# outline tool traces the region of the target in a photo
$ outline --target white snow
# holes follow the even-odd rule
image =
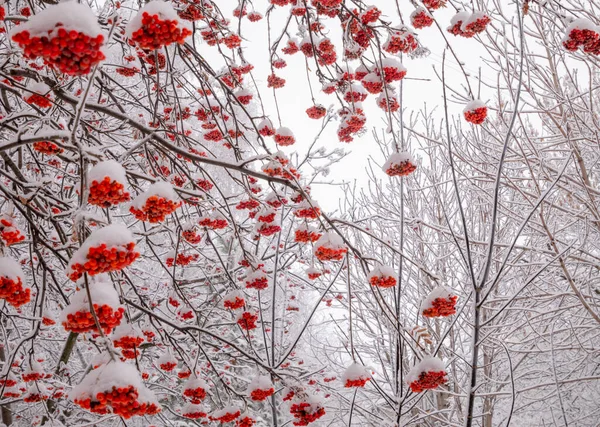
[[[151,185],[145,192],[138,195],[132,202],[132,206],[136,209],[141,209],[145,205],[147,200],[152,196],[162,197],[163,198],[175,202],[179,201],[179,198],[173,187],[170,183],[163,181],[157,181]]]
[[[483,101],[476,99],[475,99],[468,102],[463,110],[463,113],[467,112],[471,112],[474,111],[479,108],[486,107],[486,105]]]
[[[406,383],[409,384],[413,382],[418,380],[422,372],[436,372],[445,371],[445,365],[443,361],[438,358],[432,357],[426,357],[420,362],[411,369],[406,378]]]
[[[362,379],[371,378],[370,372],[361,364],[354,362],[346,369],[342,376],[342,382],[345,384],[348,380],[353,381],[361,380]]]
[[[159,366],[163,364],[169,363],[173,363],[177,364],[178,362],[177,360],[170,351],[165,351],[157,361],[157,363]]]
[[[1,276],[11,280],[16,281],[20,278],[23,283],[25,283],[25,275],[19,263],[13,259],[9,257],[0,257],[0,274]]]
[[[315,245],[315,250],[322,246],[332,249],[341,249],[345,248],[344,241],[339,235],[334,232],[326,232],[318,239]]]
[[[432,17],[432,16],[425,8],[421,7],[417,7],[411,14],[410,16],[411,22],[415,16],[421,13],[423,13],[427,16]]]
[[[392,165],[399,165],[407,161],[412,164],[416,164],[411,154],[407,152],[401,152],[399,153],[394,153],[390,155],[385,163],[382,167],[383,171],[387,171]]]
[[[466,11],[462,11],[457,13],[452,17],[450,21],[450,26],[447,28],[451,28],[459,22],[465,23],[464,22],[469,19],[470,15],[470,13]]]
[[[110,179],[124,185],[126,184],[126,172],[124,168],[117,161],[113,160],[106,160],[98,163],[89,170],[88,175],[88,180],[91,184],[94,181],[100,182],[106,177],[112,178]]]
[[[250,395],[253,391],[258,390],[268,390],[274,387],[270,377],[267,375],[259,375],[254,377],[248,386],[247,390],[247,394]]]
[[[121,307],[119,300],[119,295],[110,282],[108,276],[103,274],[88,280],[92,302],[99,306],[106,305],[110,306],[113,310],[117,310]],[[79,311],[85,312],[89,311],[89,302],[86,289],[80,289],[71,297],[70,302],[62,311],[60,317],[60,322],[66,322],[68,314],[74,314]]]
[[[190,377],[185,383],[183,389],[184,390],[190,389],[191,390],[195,389],[200,388],[208,392],[208,386],[206,382],[203,379],[195,377]]]
[[[388,266],[381,265],[377,265],[379,266],[374,267],[371,271],[367,277],[370,282],[370,278],[377,277],[396,277],[396,273],[394,269]]]
[[[285,137],[289,136],[294,137],[294,135],[292,131],[287,127],[281,127],[277,129],[276,134],[280,136],[285,136]]]
[[[126,245],[131,242],[134,242],[133,236],[130,230],[123,224],[115,223],[93,231],[88,237],[77,251],[73,255],[66,268],[67,276],[71,274],[73,264],[84,264],[87,260],[87,255],[90,248],[99,246],[102,244],[106,244],[106,248],[109,250],[114,247],[118,247]]]
[[[217,410],[215,410],[211,415],[211,417],[217,419],[227,414],[234,414],[238,412],[241,412],[240,408],[234,405],[229,405],[221,409]]]
[[[406,72],[407,71],[406,67],[402,66],[404,65],[394,58],[383,58],[381,62],[382,69],[383,68],[394,68],[400,71],[400,72],[404,71]]]
[[[101,28],[98,23],[97,18],[93,12],[87,5],[81,4],[75,1],[67,1],[56,5],[48,6],[43,10],[34,15],[27,21],[18,26],[15,26],[11,32],[11,36],[24,31],[28,31],[31,37],[39,36],[54,37],[60,27],[55,26],[58,23],[62,23],[65,29],[78,31],[92,37],[96,37],[102,33]]]
[[[144,338],[144,336],[139,329],[135,328],[132,324],[124,322],[117,326],[114,330],[111,337],[113,341],[120,339],[126,336],[131,337],[140,338]]]
[[[143,13],[146,12],[150,15],[158,15],[159,19],[164,20],[174,20],[178,22],[178,26],[190,29],[191,31],[191,24],[184,20],[180,19],[171,3],[159,0],[155,0],[148,3],[142,8],[138,12],[132,20],[128,24],[126,28],[126,33],[127,37],[131,37],[134,32],[141,28],[142,25]]]
[[[27,89],[31,92],[44,96],[48,94],[52,95],[51,88],[46,84],[42,82],[35,82],[27,87]]]
[[[443,298],[448,300],[455,295],[449,288],[442,286],[438,286],[430,292],[426,298],[422,301],[420,309],[421,312],[427,309],[432,308],[432,304],[435,299],[439,298]]]

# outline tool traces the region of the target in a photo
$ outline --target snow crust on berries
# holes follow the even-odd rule
[[[324,246],[333,249],[344,249],[345,245],[343,239],[339,235],[334,232],[326,232],[316,241],[315,247]]]
[[[164,352],[158,360],[157,363],[159,366],[165,364],[171,364],[173,363],[177,364],[178,362],[171,352],[167,351],[168,352]]]
[[[161,197],[174,202],[179,201],[179,198],[173,187],[170,183],[163,181],[158,181],[150,185],[150,186],[146,191],[138,195],[132,202],[132,206],[136,209],[142,209],[146,203],[147,199],[153,196]]]
[[[122,323],[115,328],[113,332],[111,337],[113,341],[115,341],[127,336],[127,337],[140,338],[144,338],[144,336],[139,329],[135,328],[132,324],[128,323]]]
[[[211,418],[214,419],[218,419],[223,417],[228,414],[235,414],[239,412],[241,413],[240,408],[234,405],[229,405],[221,409],[215,410],[215,411],[211,413]]]
[[[463,24],[469,19],[471,15],[469,12],[465,11],[460,11],[453,16],[450,21],[450,26],[447,28],[450,29],[455,26],[458,22],[462,22]]]
[[[113,160],[107,160],[98,163],[89,170],[88,175],[88,180],[90,183],[94,181],[100,182],[106,177],[108,177],[115,181],[122,184],[126,184],[126,171],[117,161]]]
[[[273,388],[273,383],[268,375],[259,375],[254,377],[248,386],[247,390],[247,394],[250,395],[253,391],[258,390],[268,390]]]
[[[114,388],[127,388],[132,385],[137,390],[139,395],[138,400],[149,403],[153,403],[158,407],[158,402],[153,393],[144,386],[140,375],[134,365],[128,363],[117,361],[112,361],[89,372],[78,385],[73,388],[69,394],[71,400],[79,399],[86,396],[95,397],[97,392],[102,392],[111,390]]]
[[[407,70],[405,66],[400,62],[394,58],[383,58],[381,62],[381,67],[384,68],[394,68],[398,69],[399,72],[406,72]]]
[[[463,114],[465,112],[470,112],[474,111],[479,108],[486,107],[486,105],[483,101],[476,99],[478,100],[472,100],[468,102],[463,110]]]
[[[87,261],[87,256],[90,249],[105,244],[108,251],[114,247],[122,247],[134,241],[131,231],[123,224],[115,223],[93,231],[84,242],[81,246],[74,254],[68,264],[66,270],[68,276],[70,276],[73,271],[72,267],[77,264],[84,265]]]
[[[397,276],[395,270],[391,267],[383,265],[379,265],[375,267],[371,270],[371,271],[367,277],[369,281],[374,277],[386,276],[389,277],[393,277]]]
[[[422,312],[427,309],[433,308],[433,302],[438,298],[442,298],[448,300],[455,294],[448,288],[443,286],[438,286],[429,293],[426,298],[422,301],[420,309],[421,313]]]
[[[237,291],[232,291],[225,295],[223,299],[223,303],[235,303],[237,298],[238,299],[245,300],[244,295],[242,292],[235,290]]]
[[[206,391],[207,391],[209,387],[208,386],[206,382],[201,378],[195,377],[191,377],[185,382],[184,389],[196,389],[200,388]]]
[[[569,25],[566,29],[565,35],[563,41],[569,40],[569,36],[572,30],[576,29],[579,30],[587,30],[595,32],[600,32],[600,28],[596,25],[590,20],[586,18],[578,18],[573,21]]]
[[[134,17],[128,24],[126,28],[126,37],[132,37],[133,33],[142,27],[143,14],[145,12],[152,16],[153,15],[158,15],[161,20],[172,20],[177,21],[179,26],[187,28],[191,31],[192,28],[189,22],[180,18],[171,4],[161,0],[153,0],[140,9]]]
[[[91,37],[95,37],[103,33],[95,15],[87,5],[78,3],[75,1],[68,1],[50,6],[34,15],[26,22],[14,27],[10,35],[11,37],[16,34],[24,31],[28,31],[31,37],[40,36],[48,36],[52,37],[57,34],[58,28],[64,28],[68,30],[74,30]],[[56,27],[57,22],[64,25],[61,27]]]
[[[488,15],[481,11],[474,11],[474,12],[467,16],[467,18],[463,20],[461,27],[462,32],[463,31],[467,31],[467,26],[481,19],[486,19],[487,16]]]
[[[122,307],[119,300],[119,295],[109,280],[109,276],[102,274],[101,277],[89,281],[89,287],[92,303],[99,306],[108,305],[115,311]],[[85,312],[89,311],[89,301],[87,293],[85,289],[79,289],[70,299],[70,303],[62,310],[60,317],[60,322],[68,322],[68,315],[72,315],[81,311]]]
[[[341,381],[345,384],[349,381],[355,381],[364,379],[371,378],[370,372],[361,364],[354,362],[345,370],[342,376]]]
[[[445,365],[443,361],[438,358],[434,357],[426,357],[420,362],[411,369],[408,374],[406,378],[407,385],[415,381],[418,381],[422,373],[429,372],[436,372],[445,371]]]
[[[20,278],[22,282],[25,282],[25,276],[23,271],[19,263],[13,259],[9,257],[0,257],[0,276],[1,276],[13,281],[16,281]]]
[[[281,127],[276,130],[277,135],[286,137],[289,136],[293,137],[294,135],[292,131],[292,130],[287,127]]]
[[[394,153],[390,155],[385,163],[382,168],[385,172],[393,165],[400,164],[404,162],[408,162],[412,164],[416,164],[411,154],[407,152],[402,152],[398,153]]]

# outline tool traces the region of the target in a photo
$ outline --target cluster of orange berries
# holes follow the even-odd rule
[[[48,155],[56,155],[65,151],[56,144],[50,141],[38,141],[33,144],[33,149],[38,152]]]
[[[65,321],[62,324],[66,331],[77,333],[98,332],[98,330],[92,314],[89,310],[81,310],[74,313],[68,314]],[[120,324],[124,313],[124,308],[120,307],[116,310],[108,304],[99,305],[94,303],[93,306],[100,326],[106,335],[113,331],[111,330]]]
[[[199,386],[197,387],[184,388],[183,393],[184,396],[190,399],[192,403],[200,403],[206,396],[206,390],[202,387]]]
[[[447,317],[452,315],[456,313],[455,306],[459,296],[454,295],[448,299],[440,297],[435,299],[431,303],[431,307],[423,310],[422,314],[426,317],[432,318],[437,317]]]
[[[138,347],[143,343],[144,339],[143,337],[133,335],[131,336],[126,335],[112,341],[114,346],[122,349],[121,353],[125,359],[132,359],[136,358],[139,354]]]
[[[135,251],[135,242],[130,242],[124,245],[113,246],[109,250],[104,242],[99,246],[89,248],[88,252],[86,256],[87,260],[84,264],[74,262],[71,266],[71,272],[68,277],[75,282],[86,273],[92,276],[102,273],[120,270],[130,265],[140,256],[139,252]]]
[[[273,74],[269,75],[267,79],[267,87],[276,89],[281,88],[285,86],[286,80],[278,76],[273,73]]]
[[[258,274],[252,274],[245,280],[246,288],[250,289],[265,290],[268,286],[268,278],[266,275]]]
[[[295,231],[295,241],[299,243],[305,243],[316,242],[322,235],[316,231],[306,228],[302,228]]]
[[[423,8],[417,8],[411,16],[411,23],[414,28],[419,29],[428,27],[432,25],[434,21],[433,17]]]
[[[155,50],[167,45],[174,43],[183,44],[184,40],[192,33],[187,27],[178,27],[178,20],[160,19],[158,14],[151,15],[147,12],[143,12],[142,19],[142,24],[140,28],[132,32],[129,43],[136,44],[142,49]]]
[[[479,107],[469,111],[465,111],[464,114],[465,120],[470,123],[478,125],[482,124],[485,120],[487,116],[487,107],[483,106],[484,107]]]
[[[219,229],[223,229],[227,227],[228,225],[228,221],[224,218],[219,218],[203,217],[199,222],[200,225],[214,230]]]
[[[419,393],[425,390],[434,389],[448,382],[446,371],[431,371],[429,372],[421,372],[418,379],[410,383],[410,387],[412,392]]]
[[[232,299],[230,298],[224,300],[223,305],[224,307],[232,310],[236,310],[244,307],[245,303],[245,299],[239,296],[234,296],[236,297]]]
[[[313,206],[307,205],[309,206],[304,206],[300,207],[294,211],[294,215],[299,218],[312,219],[316,219],[320,216],[321,212],[319,207],[315,206]]]
[[[159,366],[162,370],[166,372],[170,372],[174,370],[177,365],[177,362],[171,361],[166,361],[168,362],[161,363]]]
[[[251,210],[256,208],[261,205],[260,204],[257,200],[253,199],[250,199],[241,201],[236,206],[237,211],[238,210]]]
[[[199,259],[199,255],[196,253],[187,255],[183,253],[179,253],[178,252],[177,257],[176,261],[173,257],[167,257],[166,262],[167,266],[171,267],[174,265],[180,265],[184,266],[188,265],[193,261],[195,261]]]
[[[16,279],[0,276],[0,298],[5,300],[8,303],[17,308],[29,302],[31,298],[31,289],[24,286],[20,277]]]
[[[473,15],[463,12],[459,12],[452,21],[452,26],[448,28],[448,31],[455,36],[461,36],[467,38],[471,38],[478,34],[483,32],[491,21],[490,17],[480,12],[476,12],[475,19],[473,19]],[[468,20],[469,21],[465,26],[464,23]]]
[[[225,423],[232,422],[237,419],[241,415],[241,411],[238,409],[239,410],[223,411],[219,411],[218,415],[212,414],[214,415],[210,416],[210,420],[214,421],[218,421],[222,423]]]
[[[296,420],[293,423],[293,425],[298,426],[306,426],[320,418],[325,415],[325,409],[319,405],[315,410],[314,406],[307,402],[293,403],[290,408],[290,412]]]
[[[43,95],[35,93],[32,94],[24,98],[25,102],[31,105],[35,105],[41,108],[48,108],[52,106],[52,103],[50,99],[49,94],[47,95]]]
[[[257,389],[253,390],[250,394],[250,398],[255,401],[263,401],[274,394],[274,388],[270,388],[268,389]]]
[[[244,311],[238,318],[237,322],[241,329],[246,330],[252,330],[257,328],[258,315],[248,311]]]
[[[407,29],[398,30],[391,32],[387,41],[383,46],[383,49],[387,52],[392,54],[405,53],[409,53],[414,51],[418,48],[418,44],[417,40],[412,32]]]
[[[101,34],[93,37],[77,31],[64,28],[62,23],[57,23],[56,28],[49,30],[47,36],[37,36],[31,37],[29,31],[22,31],[13,35],[12,39],[23,49],[25,58],[32,59],[42,58],[46,64],[68,75],[81,75],[88,74],[95,65],[104,60],[105,56],[101,50],[105,37]]]
[[[358,111],[354,112],[345,111],[341,113],[342,121],[338,129],[338,139],[342,142],[349,142],[353,141],[353,136],[359,133],[363,128],[366,123],[366,118],[362,111]]]
[[[345,388],[359,387],[363,388],[370,379],[369,377],[361,377],[357,379],[347,379],[344,385]]]
[[[327,111],[325,107],[321,105],[314,105],[306,110],[306,112],[309,118],[317,120],[322,118],[326,115]]]
[[[184,240],[191,244],[197,244],[201,242],[202,238],[202,236],[198,234],[196,230],[194,228],[190,229],[187,229],[182,231],[182,236]]]
[[[379,287],[384,288],[390,288],[396,286],[397,282],[396,278],[392,276],[381,275],[378,275],[371,277],[369,281],[371,286]]]
[[[344,256],[347,252],[347,248],[332,248],[325,246],[318,246],[315,252],[315,256],[321,261],[338,261],[342,260]]]
[[[160,408],[154,403],[142,402],[138,401],[139,393],[135,386],[117,387],[113,386],[111,390],[96,393],[93,401],[91,397],[87,397],[80,399],[74,399],[74,403],[85,409],[98,414],[108,414],[111,407],[113,413],[127,419],[133,416],[154,415],[160,412]]]
[[[246,416],[242,418],[237,420],[236,421],[236,427],[250,427],[255,426],[256,422],[253,418],[249,416]]]
[[[123,184],[107,176],[101,181],[94,180],[91,184],[89,190],[88,202],[93,205],[105,208],[107,208],[130,200],[130,194],[126,191]]]
[[[132,206],[130,207],[130,211],[138,220],[145,221],[152,223],[156,223],[164,221],[167,215],[172,213],[182,205],[180,201],[174,201],[155,195],[151,195],[146,201],[144,205],[139,209]]]
[[[132,77],[136,74],[140,72],[140,69],[136,67],[116,67],[115,72],[125,77]]]
[[[409,160],[407,160],[397,163],[392,163],[385,171],[388,176],[407,176],[414,172],[418,167]]]
[[[182,412],[182,416],[187,418],[190,419],[195,419],[206,418],[208,414],[202,410],[194,405],[195,406],[189,406],[185,408]]]
[[[4,242],[6,246],[10,246],[17,243],[21,242],[25,240],[25,236],[21,234],[21,232],[13,223],[11,218],[5,215],[0,218],[0,237]]]

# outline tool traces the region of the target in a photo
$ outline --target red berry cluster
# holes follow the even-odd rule
[[[400,109],[400,105],[396,97],[390,94],[386,98],[385,94],[381,94],[377,100],[377,104],[380,108],[386,112],[395,112]]]
[[[15,280],[2,276],[0,279],[0,298],[4,300],[16,308],[17,308],[29,302],[31,298],[31,292],[30,288],[24,287],[20,276],[15,282]]]
[[[414,28],[419,29],[425,28],[431,26],[435,20],[433,18],[426,10],[422,9],[415,11],[417,12],[411,15],[411,23]]]
[[[164,362],[159,365],[162,370],[166,372],[170,372],[174,370],[177,365],[177,362]]]
[[[385,171],[388,176],[407,176],[414,172],[417,168],[417,166],[408,160],[399,163],[395,163],[391,164],[387,170]]]
[[[105,56],[101,49],[105,37],[101,34],[94,37],[75,30],[67,30],[59,21],[53,29],[48,31],[48,35],[31,37],[29,31],[22,31],[13,35],[12,39],[24,50],[24,56],[29,59],[36,59],[41,57],[47,65],[69,75],[81,75],[88,74],[95,65],[104,60]]]
[[[183,253],[179,253],[178,252],[176,261],[171,257],[167,257],[166,262],[167,266],[171,267],[175,264],[176,265],[180,265],[184,266],[188,265],[193,261],[194,261],[198,260],[199,256],[197,253],[187,255]]]
[[[470,111],[465,111],[464,114],[465,120],[470,123],[478,125],[482,124],[485,120],[487,116],[487,107],[480,107]]]
[[[307,273],[307,278],[308,276],[309,280],[315,280],[322,276],[322,272],[317,270],[313,270]]]
[[[316,219],[320,216],[321,212],[319,207],[315,206],[304,206],[299,208],[294,211],[294,215],[299,218],[312,219]]]
[[[391,276],[379,275],[381,276],[375,276],[371,277],[369,281],[371,285],[372,286],[384,288],[390,288],[396,286],[397,282],[396,278]]]
[[[249,416],[244,416],[246,417],[237,420],[236,423],[236,427],[251,427],[255,425],[256,421],[252,418]]]
[[[140,72],[140,71],[141,70],[136,67],[116,67],[115,72],[125,77],[132,77],[136,74]]]
[[[250,394],[250,398],[255,401],[263,401],[274,394],[274,388],[270,388],[268,389],[257,389],[253,390]]]
[[[240,409],[235,412],[225,412],[224,414],[217,416],[219,417],[210,416],[210,420],[215,421],[220,421],[221,423],[225,423],[232,422],[238,418],[241,414],[241,413]]]
[[[290,412],[296,420],[293,423],[293,425],[298,426],[306,426],[320,418],[325,415],[325,409],[319,405],[316,409],[312,409],[314,405],[306,402],[301,402],[299,403],[294,403],[290,408]]]
[[[246,200],[240,201],[236,207],[237,210],[252,210],[260,206],[260,203],[254,199],[250,199]]]
[[[319,246],[315,252],[315,256],[321,261],[338,261],[342,260],[344,256],[347,252],[347,248],[331,248],[324,246]]]
[[[342,142],[350,142],[354,140],[353,136],[359,133],[363,128],[366,122],[366,117],[360,112],[349,114],[345,114],[342,122],[339,127],[337,132],[339,140]]]
[[[363,378],[353,379],[347,379],[344,385],[345,388],[359,387],[363,388],[370,379],[369,377],[361,377]]]
[[[143,12],[142,19],[142,24],[140,28],[133,32],[130,38],[130,43],[135,44],[142,49],[155,50],[170,44],[175,43],[183,44],[185,39],[193,33],[187,28],[178,26],[178,20],[161,19],[158,14],[151,15],[147,12]]]
[[[321,236],[321,234],[317,232],[306,229],[299,229],[295,231],[295,241],[301,243],[305,243],[316,242]]]
[[[317,120],[322,118],[326,115],[327,111],[326,108],[320,105],[314,105],[306,110],[306,112],[309,118]]]
[[[140,256],[139,252],[135,251],[135,243],[131,242],[124,245],[113,246],[109,250],[104,243],[99,246],[90,248],[86,257],[87,261],[83,264],[77,263],[72,264],[69,276],[70,280],[77,281],[85,272],[91,276],[103,273],[120,270],[130,265]]]
[[[258,276],[259,275],[255,276],[252,276],[245,281],[247,290],[248,289],[252,289],[261,290],[268,288],[268,278],[266,275],[262,275]]]
[[[491,21],[490,17],[482,14],[478,19],[473,20],[463,27],[463,20],[459,19],[455,20],[453,25],[447,29],[448,31],[455,36],[459,36],[467,38],[471,38],[485,30],[487,26]]]
[[[426,309],[422,312],[423,316],[431,318],[440,317],[447,317],[457,313],[455,308],[458,297],[456,296],[451,296],[450,299],[442,298],[437,298],[431,302],[431,307]]]
[[[410,383],[410,387],[413,392],[418,393],[430,389],[434,389],[448,382],[446,371],[431,372],[421,372],[419,379]]]
[[[154,415],[160,412],[160,408],[154,403],[142,402],[138,400],[139,392],[134,386],[118,387],[113,386],[110,390],[96,393],[93,400],[89,397],[80,398],[74,399],[74,403],[85,409],[98,414],[105,414],[110,412],[111,408],[113,413],[127,419],[135,416]]]
[[[251,312],[246,311],[241,314],[241,315],[237,322],[241,329],[246,330],[252,330],[257,328],[257,324],[256,323],[258,319],[258,315],[255,314]]]
[[[236,296],[234,300],[226,300],[223,302],[223,306],[230,309],[235,310],[242,308],[245,304],[245,300],[242,298]]]
[[[201,387],[196,387],[194,388],[184,388],[183,393],[184,396],[190,399],[192,403],[200,403],[204,398],[205,400],[206,394],[207,394],[205,389]]]
[[[36,105],[41,108],[48,108],[52,106],[52,103],[50,99],[50,94],[44,95],[34,93],[24,98],[25,102],[32,105]]]
[[[62,323],[65,330],[69,332],[79,333],[98,332],[92,313],[87,308],[68,315],[66,321]],[[119,325],[123,316],[124,308],[120,307],[116,310],[106,304],[100,306],[100,305],[94,303],[93,306],[100,326],[105,333],[108,334],[112,331],[112,329]]]
[[[267,79],[267,87],[276,89],[281,88],[285,85],[286,81],[286,80],[280,77],[279,77],[273,73],[273,74],[269,75]]]
[[[151,195],[146,201],[143,207],[137,209],[131,205],[130,211],[138,220],[147,221],[151,223],[156,223],[164,221],[167,215],[172,213],[181,206],[181,201],[177,202],[155,195]]]
[[[0,219],[0,237],[4,242],[7,247],[25,240],[25,236],[21,234],[21,232],[13,223],[10,217],[5,216]]]
[[[56,155],[65,151],[56,144],[50,141],[38,141],[33,144],[33,149],[38,152],[48,155]]]
[[[197,244],[201,242],[202,238],[202,236],[198,234],[196,230],[194,229],[183,230],[182,235],[183,239],[187,241],[188,243],[193,244]]]
[[[114,346],[123,349],[122,352],[123,357],[127,359],[134,359],[139,355],[139,351],[136,349],[144,342],[144,338],[140,336],[128,336],[126,335],[112,341]]]
[[[387,52],[392,54],[405,53],[409,53],[415,51],[418,47],[418,43],[416,39],[412,33],[407,30],[399,30],[391,33],[387,41],[383,46],[383,49]]]
[[[442,7],[445,7],[446,3],[445,0],[422,0],[423,3],[425,7],[431,10],[436,10]]]
[[[22,376],[23,381],[26,382],[31,382],[41,380],[45,378],[45,374],[42,372],[37,372],[33,371],[28,373],[24,373]]]
[[[207,413],[200,410],[194,409],[192,410],[187,410],[183,411],[182,416],[191,419],[195,419],[206,418],[208,414]]]
[[[228,225],[228,221],[224,218],[217,218],[203,217],[199,222],[200,226],[206,227],[214,230],[219,229],[223,229],[227,227]]]
[[[130,200],[130,194],[125,189],[123,184],[107,176],[103,180],[99,182],[96,180],[92,181],[89,190],[88,202],[93,205],[105,208],[107,208]]]

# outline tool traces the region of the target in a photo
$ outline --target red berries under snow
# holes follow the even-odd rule
[[[187,22],[181,21],[170,3],[161,1],[151,1],[144,6],[130,22],[127,28],[127,32],[130,43],[136,45],[142,49],[153,50],[175,43],[183,44],[186,38],[192,34],[192,32]]]
[[[419,29],[425,28],[430,26],[433,24],[434,20],[430,13],[426,9],[419,7],[412,12],[411,16],[410,14],[411,23],[414,28]]]
[[[388,159],[382,168],[388,176],[407,176],[414,172],[417,168],[416,164],[414,160],[410,154],[406,152],[399,153],[394,153],[388,157]]]
[[[49,86],[42,82],[37,82],[28,87],[28,91],[23,97],[26,103],[37,106],[41,108],[48,108],[52,106],[52,92]]]
[[[397,282],[396,277],[396,273],[391,267],[385,266],[376,266],[369,274],[367,278],[371,286],[379,287],[384,288],[388,288],[396,286]]]
[[[425,390],[438,388],[440,386],[448,382],[447,373],[444,364],[440,359],[430,357],[424,359],[410,370],[410,371],[406,378],[407,383],[413,392],[419,393]]]
[[[141,255],[135,249],[135,243],[132,235],[128,228],[121,224],[112,224],[103,228],[95,230],[85,241],[82,245],[74,254],[68,264],[66,270],[67,275],[71,280],[76,281],[85,273],[93,276],[100,273],[118,271],[131,264]]]
[[[183,391],[183,395],[187,398],[193,403],[197,404],[201,402],[206,397],[208,388],[207,384],[201,379],[196,377],[192,377],[184,384]]]
[[[265,375],[266,376],[258,376],[253,379],[249,385],[247,391],[248,396],[255,401],[264,401],[269,397],[274,394],[275,390],[271,380],[269,376]]]
[[[421,311],[424,317],[434,318],[435,317],[447,317],[456,313],[455,306],[459,296],[454,295],[452,291],[445,287],[440,286],[434,289],[424,300],[421,305]]]
[[[348,249],[346,247],[342,238],[333,232],[324,233],[315,244],[314,255],[321,261],[338,261],[342,260]]]
[[[13,306],[17,308],[29,302],[31,298],[31,289],[25,285],[25,276],[18,262],[9,257],[0,257],[0,297]]]
[[[107,160],[99,163],[92,168],[88,174],[89,190],[88,202],[93,205],[106,208],[128,201],[130,198],[129,192],[125,191],[126,177],[124,168],[117,162],[113,160]]]
[[[487,116],[487,107],[482,101],[478,100],[472,100],[466,105],[463,111],[464,116],[466,121],[470,123],[478,125],[483,123]]]
[[[342,381],[345,388],[358,387],[364,387],[369,380],[371,379],[371,375],[364,366],[360,364],[355,362],[347,368],[342,377]]]
[[[134,214],[137,219],[154,223],[165,221],[166,216],[172,213],[182,205],[171,184],[163,181],[159,181],[152,184],[147,191],[139,195],[134,199],[130,208],[130,212]]]
[[[564,48],[570,51],[576,51],[582,46],[585,53],[591,53],[596,55],[600,54],[600,29],[591,21],[585,18],[580,18],[575,20],[567,27],[565,35],[562,41]]]
[[[453,35],[468,38],[474,37],[475,35],[483,32],[491,21],[491,18],[482,12],[473,12],[472,14],[464,11],[457,13],[451,20],[450,25],[447,30]]]
[[[119,303],[119,296],[106,276],[102,276],[97,279],[88,281],[89,290],[96,315],[101,329],[107,334],[114,328],[120,324],[125,310]],[[86,289],[79,289],[70,300],[70,304],[65,307],[60,316],[60,321],[66,331],[78,333],[99,332],[90,309],[90,304]]]
[[[18,26],[13,34],[12,38],[23,50],[24,56],[29,59],[42,58],[47,65],[63,73],[71,75],[83,75],[89,73],[93,67],[106,58],[101,49],[104,39],[96,18],[88,6],[71,1],[46,7],[46,8],[32,17],[26,22]]]
[[[14,244],[19,243],[25,240],[25,236],[21,232],[15,223],[14,218],[6,214],[0,216],[0,237],[3,241],[6,246],[10,246]]]

